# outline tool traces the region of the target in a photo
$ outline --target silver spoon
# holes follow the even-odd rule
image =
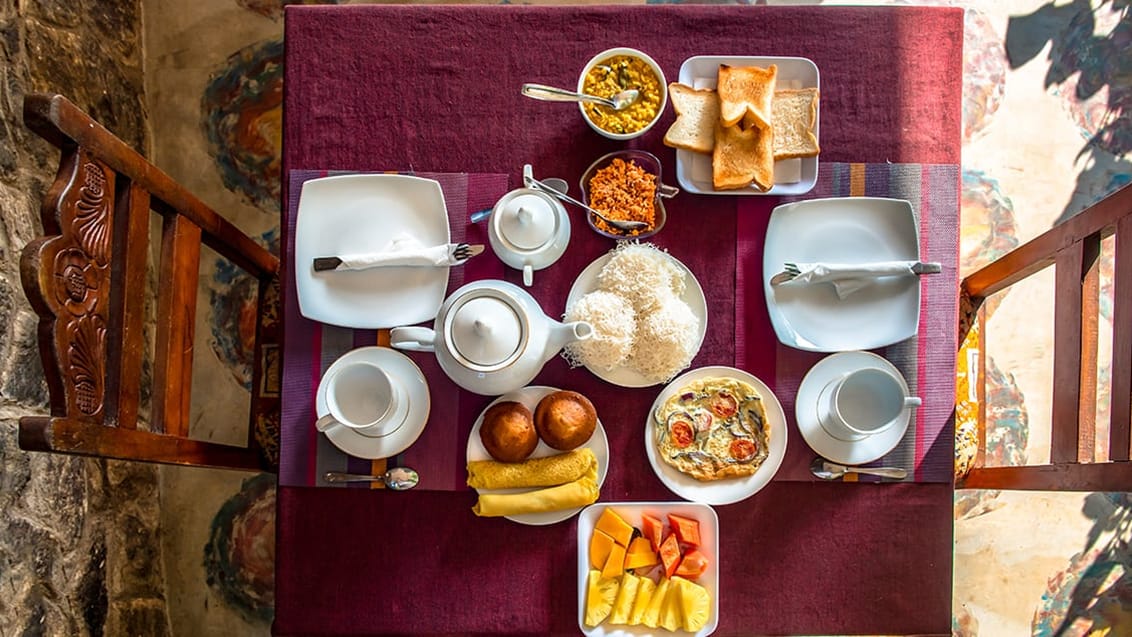
[[[521,94],[536,99],[545,101],[568,102],[590,102],[604,105],[616,110],[622,110],[634,102],[639,96],[639,91],[635,89],[629,89],[618,93],[609,98],[600,97],[544,85],[527,83],[522,86]]]
[[[599,211],[567,195],[532,177],[524,176],[524,182],[526,187],[542,191],[552,195],[566,202],[577,206],[598,217],[617,228],[628,231],[648,227],[647,223],[639,221],[633,221],[617,220],[611,219]]]
[[[338,472],[327,472],[324,477],[325,481],[329,483],[374,482],[384,482],[387,488],[397,491],[403,491],[415,487],[419,481],[419,474],[414,470],[407,467],[395,467],[388,470],[383,474],[378,476],[362,474],[353,474]]]
[[[903,479],[907,477],[907,470],[898,467],[886,468],[855,467],[842,465],[828,461],[818,456],[812,462],[810,468],[812,474],[821,479],[828,480],[838,479],[849,473],[864,474],[897,479]]]

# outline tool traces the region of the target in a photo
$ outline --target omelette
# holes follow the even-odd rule
[[[702,482],[753,475],[768,456],[769,428],[762,398],[753,386],[740,380],[726,377],[710,377],[692,381],[681,387],[654,411],[653,421],[657,452],[664,461],[678,470]]]

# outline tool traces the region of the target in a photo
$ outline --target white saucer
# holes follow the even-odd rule
[[[706,301],[702,288],[694,274],[679,260],[665,252],[663,254],[678,266],[685,276],[685,289],[680,298],[687,304],[699,321],[699,332],[694,355],[699,351],[707,331],[707,308]],[[616,386],[636,388],[658,385],[659,381],[652,380],[630,367],[623,365],[609,370],[586,366],[594,375]],[[565,307],[569,307],[574,301],[588,293],[598,289],[597,278],[603,268],[612,258],[611,253],[606,253],[593,261],[580,273],[569,291]]]
[[[504,401],[512,401],[521,403],[533,412],[542,398],[560,389],[546,386],[527,386],[496,398],[478,416],[469,435],[466,451],[466,461],[491,460],[491,456],[483,445],[479,433],[484,414],[491,406]],[[592,450],[598,462],[598,483],[599,489],[604,482],[608,471],[609,459],[609,449],[606,433],[599,416],[594,432],[583,448],[588,448]],[[581,511],[583,507],[573,509],[506,516],[508,520],[529,525],[545,525],[552,524],[568,519]],[[540,440],[530,458],[545,457],[561,453]],[[515,489],[481,490],[488,493],[522,493],[534,489]]]
[[[885,359],[869,352],[843,352],[828,356],[814,365],[805,376],[798,391],[795,402],[795,413],[799,429],[807,444],[819,455],[832,461],[848,465],[859,465],[877,460],[895,448],[903,438],[915,409],[905,409],[897,418],[896,424],[882,433],[853,442],[846,441],[833,437],[819,423],[817,414],[818,398],[821,391],[829,382],[846,373],[858,369],[873,368],[886,370],[902,376],[899,370]]]
[[[347,427],[337,426],[326,432],[327,437],[337,447],[346,453],[359,458],[370,459],[388,458],[403,451],[413,444],[422,432],[427,422],[430,411],[430,395],[425,377],[415,363],[405,355],[394,350],[382,347],[371,346],[356,349],[344,354],[331,365],[323,376],[323,380],[337,367],[355,360],[364,360],[380,366],[397,382],[404,388],[409,407],[404,421],[399,428],[387,435],[376,437],[363,435]],[[326,398],[326,383],[320,382],[316,396],[316,413],[319,418],[329,413]]]
[[[449,278],[449,267],[380,267],[351,271],[313,271],[314,258],[381,250],[390,237],[408,235],[429,247],[450,242],[450,229],[443,192],[438,181],[413,176],[389,174],[355,174],[312,179],[303,184],[298,206],[295,233],[295,281],[300,313],[305,317],[325,323],[354,328],[374,329],[410,325],[435,318],[444,298]]]
[[[763,256],[763,284],[769,315],[777,337],[783,344],[807,351],[832,352],[876,349],[914,336],[918,331],[921,297],[920,279],[915,276],[878,278],[865,287],[841,299],[829,283],[772,287],[769,280],[784,269],[784,263],[834,262],[851,264],[884,261],[919,260],[919,230],[912,206],[907,200],[866,197],[843,197],[801,201],[780,205],[773,210],[768,223]]]

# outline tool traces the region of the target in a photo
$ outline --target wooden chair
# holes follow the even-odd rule
[[[264,340],[277,331],[279,260],[61,95],[33,94],[24,99],[25,123],[62,152],[57,177],[44,196],[41,214],[45,235],[29,243],[22,254],[21,275],[25,293],[39,317],[39,345],[50,396],[50,415],[21,417],[18,440],[22,449],[152,462],[258,470],[271,468],[271,432],[278,430],[278,369],[263,361],[278,359]],[[247,447],[240,447],[195,440],[188,437],[198,273],[202,242],[257,279],[259,312]],[[139,421],[144,353],[143,326],[151,213],[162,217],[152,376],[149,428]]]
[[[957,480],[956,488],[1065,491],[1132,491],[1132,292],[1132,186],[1127,186],[966,277],[961,283],[961,342],[975,320],[983,328],[986,314],[980,307],[986,298],[1053,264],[1055,268],[1054,340],[1051,453],[1048,464],[1021,466],[985,466],[986,436],[985,369],[979,371],[979,398],[978,451],[971,471]],[[1095,458],[1095,419],[1097,396],[1097,370],[1099,271],[1098,262],[1102,240],[1115,233],[1114,295],[1111,394],[1108,458]],[[980,351],[984,352],[985,329],[978,329]]]

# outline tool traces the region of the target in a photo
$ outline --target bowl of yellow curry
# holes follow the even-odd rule
[[[652,58],[639,50],[621,47],[609,49],[594,56],[584,67],[578,81],[578,92],[607,98],[627,89],[637,89],[640,95],[633,103],[619,111],[603,105],[585,102],[578,103],[584,119],[596,132],[610,139],[625,140],[636,138],[648,131],[659,119],[665,108],[667,99],[667,84],[662,70]]]

